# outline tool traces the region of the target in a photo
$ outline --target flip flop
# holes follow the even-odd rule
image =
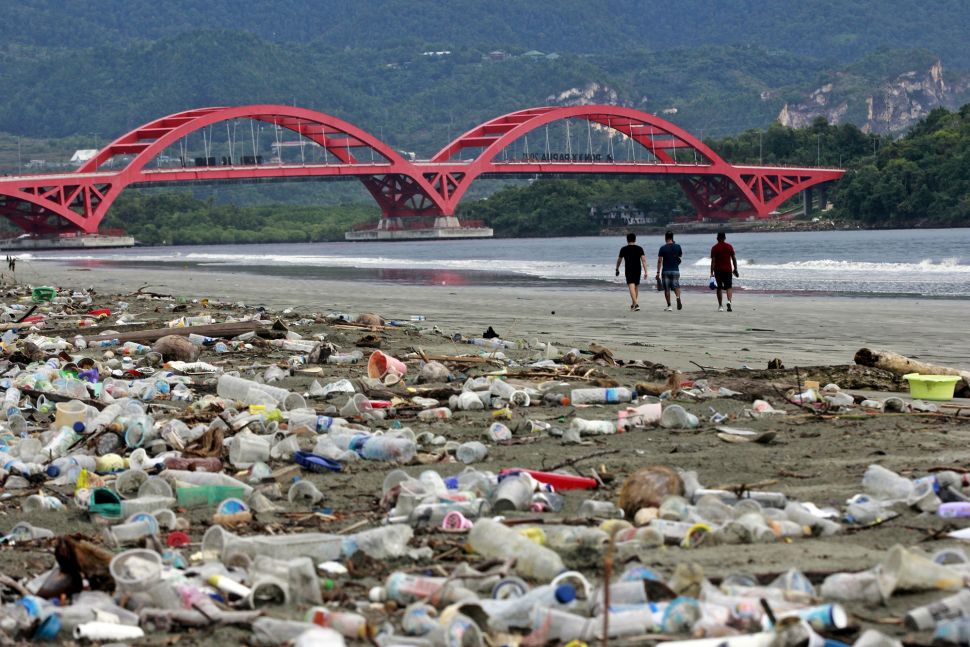
[[[636,305],[631,308],[635,311],[640,311],[640,309],[639,305]]]

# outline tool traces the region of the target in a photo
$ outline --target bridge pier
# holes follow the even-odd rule
[[[470,223],[464,224],[454,215],[441,215],[432,217],[408,216],[383,216],[374,228],[354,230],[345,233],[345,239],[349,241],[379,241],[452,239],[465,238],[489,238],[493,236],[493,230],[480,223]]]
[[[809,187],[803,190],[803,216],[808,217],[812,210],[812,187]]]

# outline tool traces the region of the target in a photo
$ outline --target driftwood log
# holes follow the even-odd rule
[[[955,395],[962,396],[970,393],[970,371],[962,370],[921,362],[890,351],[873,350],[866,348],[861,348],[855,353],[854,360],[858,365],[879,368],[900,376],[910,373],[919,373],[925,375],[950,375],[962,377],[962,381],[956,384]]]

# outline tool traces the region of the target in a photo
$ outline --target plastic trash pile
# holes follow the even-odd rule
[[[143,296],[104,305],[94,294],[32,290],[1,307],[0,420],[0,558],[22,549],[52,553],[56,563],[46,570],[1,568],[0,640],[133,642],[149,633],[190,631],[199,627],[238,627],[244,641],[264,645],[312,645],[367,641],[383,645],[482,645],[500,640],[539,644],[650,636],[669,645],[837,645],[859,632],[855,645],[900,644],[877,631],[858,632],[847,607],[879,606],[901,592],[941,590],[949,596],[908,612],[905,626],[957,645],[970,641],[970,560],[953,548],[930,555],[896,545],[874,568],[811,579],[794,568],[766,582],[744,574],[709,578],[692,557],[706,546],[781,543],[827,538],[907,514],[953,519],[970,515],[966,476],[950,470],[911,480],[874,463],[864,474],[861,493],[840,504],[792,500],[779,490],[702,487],[695,472],[656,465],[631,474],[615,498],[598,471],[589,476],[543,467],[542,444],[588,444],[617,433],[712,434],[743,439],[753,433],[724,424],[785,416],[799,409],[904,411],[911,403],[857,399],[833,385],[789,394],[776,408],[761,398],[731,414],[710,404],[744,395],[708,380],[677,383],[667,390],[594,377],[597,367],[616,366],[607,349],[561,351],[548,342],[442,335],[418,315],[388,322],[374,315],[273,313],[234,304],[189,303]],[[411,336],[438,335],[468,353],[432,357],[419,348],[396,356],[352,335],[394,330]],[[361,492],[364,504],[350,513],[333,507],[334,491],[376,471],[383,481],[379,490]],[[521,462],[492,471],[481,467],[493,452],[523,445]],[[675,568],[650,568],[655,556],[670,550],[681,556]],[[40,315],[23,320],[29,298],[44,304]]]

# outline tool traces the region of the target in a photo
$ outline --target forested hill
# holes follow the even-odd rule
[[[883,47],[931,47],[951,66],[970,68],[970,50],[966,46],[966,34],[970,25],[970,4],[961,0],[915,3],[910,0],[772,0],[678,0],[674,3],[661,0],[532,0],[523,3],[504,0],[322,0],[206,0],[2,0],[6,26],[4,42],[35,47],[81,49],[94,46],[125,46],[138,41],[156,40],[203,29],[217,28],[250,33],[277,43],[325,43],[336,49],[385,49],[400,45],[423,44],[432,49],[469,47],[534,49],[564,53],[611,53],[634,49],[657,51],[706,45],[749,45],[782,50],[835,63],[850,61]]]
[[[0,0],[7,28],[0,49],[0,132],[26,138],[84,137],[61,148],[92,147],[156,117],[192,107],[254,103],[294,103],[336,115],[384,137],[392,145],[427,155],[470,126],[509,110],[548,103],[591,102],[616,103],[666,115],[703,137],[721,137],[771,124],[788,103],[799,104],[816,88],[837,80],[832,102],[849,101],[853,123],[865,117],[866,98],[898,74],[924,74],[935,60],[942,60],[946,88],[970,86],[961,80],[970,63],[964,35],[970,31],[970,3],[954,0],[925,3],[913,12],[911,0],[888,0],[848,3],[832,0],[682,0],[672,3],[655,0],[534,0],[526,3],[491,0],[371,0],[306,2],[302,0],[167,0]],[[27,141],[20,156],[42,158],[43,143]],[[10,147],[0,139],[0,168],[11,164]],[[958,100],[934,95],[930,98],[953,108]]]

